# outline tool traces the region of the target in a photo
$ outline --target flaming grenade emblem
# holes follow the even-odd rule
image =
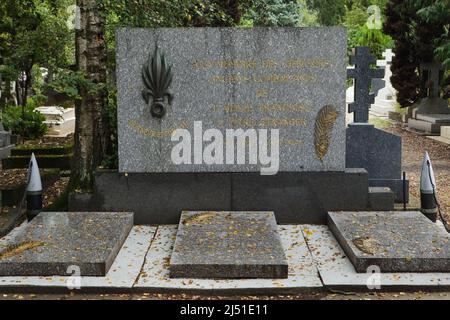
[[[166,108],[164,104],[164,99],[166,95],[170,106],[173,98],[173,96],[169,90],[172,81],[173,75],[171,70],[172,66],[168,65],[163,54],[161,54],[159,48],[156,46],[154,53],[149,58],[142,70],[142,76],[145,87],[142,92],[143,97],[147,104],[150,105],[150,110],[153,117],[162,118],[166,112]]]

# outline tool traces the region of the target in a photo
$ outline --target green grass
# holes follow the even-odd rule
[[[381,129],[389,127],[392,123],[390,120],[383,119],[377,118],[373,118],[369,120],[369,123],[374,125],[376,128]]]

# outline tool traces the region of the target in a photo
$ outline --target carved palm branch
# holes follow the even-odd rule
[[[320,109],[317,115],[315,123],[314,142],[316,154],[321,161],[323,161],[323,159],[327,153],[329,148],[331,137],[332,132],[334,124],[339,114],[339,113],[332,105],[327,105]]]

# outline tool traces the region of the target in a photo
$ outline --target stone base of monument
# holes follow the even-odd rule
[[[450,144],[450,126],[442,126],[441,128],[441,132],[440,136],[431,136],[429,137],[435,140],[446,144]]]
[[[430,114],[428,115],[437,114],[450,114],[450,108],[446,99],[438,98],[424,98],[418,103],[414,105],[417,107],[417,114]]]
[[[358,273],[367,273],[370,267],[378,268],[382,273],[399,272],[450,272],[450,235],[442,228],[428,219],[421,212],[393,212],[329,212],[328,217],[328,225]]]
[[[326,211],[344,210],[348,211],[367,210],[368,202],[368,175],[366,169],[347,169],[342,172],[281,172],[272,176],[263,176],[257,173],[130,173],[126,175],[116,171],[102,170],[96,173],[94,193],[84,194],[76,193],[69,195],[69,211],[132,211],[134,215],[136,224],[178,224],[181,211],[188,209],[194,211],[204,210],[221,211],[275,211],[277,222],[282,224],[297,223],[326,224]]]
[[[390,210],[394,210],[394,205],[395,195],[391,188],[387,187],[369,187],[369,206],[370,210],[386,210],[387,207]]]
[[[77,287],[76,293],[152,293],[224,295],[278,295],[318,292],[325,290],[359,291],[372,292],[374,288],[384,291],[410,291],[429,290],[438,291],[450,289],[450,273],[410,273],[406,272],[388,273],[358,273],[330,230],[326,225],[279,225],[278,229],[289,267],[288,279],[202,279],[170,278],[169,263],[172,253],[178,225],[140,226],[133,227],[106,276],[82,276],[78,278],[71,276],[12,276],[0,277],[0,293],[52,293],[69,293],[68,286]],[[26,227],[25,222],[0,240],[0,246],[12,239]],[[442,223],[437,225],[443,229]]]
[[[415,114],[415,118],[408,119],[408,128],[424,132],[429,134],[440,135],[441,127],[446,126],[450,126],[450,114],[422,114],[416,111],[412,113]]]
[[[170,262],[170,278],[179,278],[230,279],[237,278],[256,278],[283,279],[288,277],[288,265],[278,231],[274,212],[222,212],[204,211],[202,212],[182,212],[176,238]]]
[[[346,168],[364,168],[368,171],[369,177],[369,187],[386,187],[391,189],[394,193],[396,202],[403,202],[404,198],[403,192],[402,167],[402,142],[401,137],[375,128],[374,125],[366,123],[352,123],[347,127],[346,142]],[[407,203],[409,200],[409,184],[407,180],[405,181],[406,187],[405,198]],[[382,210],[388,210],[389,206]],[[337,210],[328,210],[332,212]],[[343,210],[346,211],[354,211],[352,210]]]
[[[1,243],[0,252],[0,276],[47,276],[60,275],[105,276],[133,226],[133,213],[90,213],[68,212],[42,212],[11,238]]]

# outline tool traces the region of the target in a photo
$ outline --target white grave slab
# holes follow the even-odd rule
[[[36,108],[36,110],[43,114],[46,119],[44,123],[48,126],[49,130],[47,133],[48,136],[57,136],[64,137],[74,132],[75,130],[75,108],[64,108],[56,106],[45,106]]]

